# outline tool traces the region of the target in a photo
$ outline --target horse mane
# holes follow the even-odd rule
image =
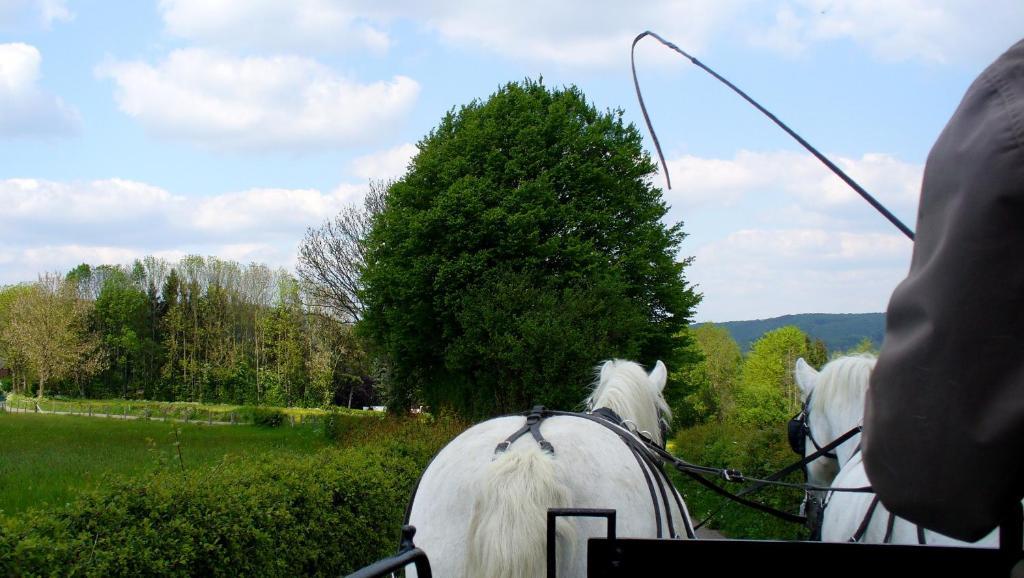
[[[844,430],[861,423],[863,419],[865,399],[871,372],[876,364],[876,357],[870,354],[859,354],[835,358],[822,368],[811,396],[811,412],[827,417],[835,430]]]
[[[671,423],[671,412],[661,393],[653,386],[647,372],[636,362],[618,359],[611,359],[595,367],[596,376],[591,395],[585,400],[587,411],[604,407],[612,410],[624,420],[632,421],[639,431],[647,431],[656,443],[663,443],[659,418],[663,417],[667,422]]]

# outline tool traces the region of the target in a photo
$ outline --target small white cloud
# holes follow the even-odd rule
[[[168,32],[175,36],[213,46],[264,51],[300,52],[362,48],[378,53],[386,52],[392,43],[388,35],[367,13],[368,6],[360,6],[356,3],[325,0],[291,0],[287,2],[248,0],[160,0],[159,10]]]
[[[313,60],[295,57],[239,58],[200,49],[174,50],[165,61],[156,66],[141,62],[108,62],[96,68],[97,75],[116,82],[115,96],[121,110],[139,122],[153,135],[183,140],[218,149],[303,149],[317,147],[344,147],[374,142],[386,137],[409,111],[418,96],[420,85],[409,77],[395,76],[389,81],[364,84],[340,76]]]
[[[58,97],[47,93],[38,86],[42,58],[40,52],[33,46],[21,43],[0,44],[0,137],[41,136],[64,135],[75,132],[80,124],[80,117],[75,109],[67,105]]]
[[[474,2],[446,2],[439,10],[434,4],[425,16],[430,26],[445,40],[451,43],[478,47],[513,58],[587,68],[619,67],[628,63],[629,54],[625,49],[640,32],[653,27],[663,36],[697,52],[706,45],[714,32],[740,14],[742,3],[730,0],[701,0],[682,2],[667,0],[633,3],[604,1],[594,2],[549,2],[542,0],[526,0],[514,3],[494,1]]]
[[[779,7],[774,25],[767,29],[754,30],[750,41],[755,45],[774,49],[785,54],[801,54],[814,44],[846,39],[864,47],[883,60],[899,61],[912,59],[934,62],[962,61],[979,56],[990,59],[1019,39],[1021,27],[1024,23],[1024,5],[1017,0],[994,0],[981,5],[969,0],[794,0]]]
[[[185,200],[181,197],[175,197],[165,190],[143,183],[121,179],[98,180],[85,183],[65,183],[33,179],[9,179],[0,181],[0,205],[4,206],[7,214],[21,221],[29,222],[72,223],[111,223],[157,216],[172,211],[177,212]]]
[[[32,21],[45,30],[49,30],[54,22],[69,21],[73,19],[74,15],[67,7],[65,0],[0,0],[0,26],[9,26],[13,27],[22,26]]]
[[[345,188],[340,188],[333,192],[325,194],[313,189],[300,190],[292,189],[254,189],[242,192],[224,194],[204,200],[197,205],[192,216],[192,221],[197,229],[219,234],[227,233],[234,234],[244,231],[260,234],[303,231],[306,227],[316,225],[334,215],[346,204],[355,200]]]
[[[674,189],[665,191],[666,200],[676,209],[724,208],[738,205],[755,195],[781,193],[811,210],[842,215],[847,214],[852,206],[863,202],[857,193],[809,154],[787,151],[758,152],[740,150],[731,160],[685,156],[667,161]],[[890,155],[869,152],[858,159],[834,156],[833,161],[857,182],[891,210],[912,215],[920,192],[922,166],[904,162]]]
[[[377,153],[356,158],[351,163],[350,172],[357,177],[366,180],[390,180],[399,178],[405,174],[412,159],[419,152],[415,144],[407,143]]]
[[[67,8],[65,0],[38,0],[37,3],[44,28],[50,29],[53,22],[60,21],[71,21],[75,15]]]

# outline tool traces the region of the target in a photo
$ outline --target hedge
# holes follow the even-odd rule
[[[221,576],[251,575],[274,576],[315,575],[342,575],[395,551],[405,506],[425,460],[421,451],[413,451],[396,442],[386,441],[375,447],[331,448],[309,457],[276,456],[255,461],[227,460],[209,471],[193,473],[169,469],[107,488],[57,510],[31,512],[0,520],[0,575],[17,576],[65,575],[73,576],[186,575]]]

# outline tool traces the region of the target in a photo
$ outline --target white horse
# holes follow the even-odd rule
[[[875,364],[875,357],[868,355],[839,357],[828,363],[819,372],[799,358],[795,368],[795,377],[805,403],[804,417],[808,432],[805,455],[812,455],[816,446],[823,447],[863,423],[864,405],[870,374]],[[879,502],[871,509],[875,496],[871,493],[829,492],[823,499],[822,541],[846,542],[859,536],[859,542],[872,543],[924,544],[993,547],[998,547],[998,532],[994,531],[977,543],[965,543],[935,532],[921,529],[916,525],[898,517],[893,517],[890,529],[890,512]],[[829,485],[833,488],[857,488],[871,485],[864,469],[859,449],[860,437],[858,433],[835,449],[835,458],[821,457],[808,465],[808,482],[817,485]]]
[[[413,497],[409,523],[416,527],[415,544],[427,553],[434,573],[437,577],[498,578],[532,578],[546,574],[546,513],[549,508],[601,508],[617,510],[617,535],[621,537],[669,537],[670,523],[676,536],[686,536],[693,527],[684,503],[660,472],[641,465],[621,437],[644,431],[657,445],[663,443],[661,421],[670,419],[670,411],[661,394],[667,380],[666,366],[659,361],[649,375],[637,363],[613,359],[600,365],[593,392],[585,401],[588,412],[606,407],[622,418],[625,428],[600,424],[596,413],[589,419],[575,415],[551,415],[539,423],[539,433],[554,450],[547,452],[526,427],[523,415],[500,417],[475,425],[443,448],[427,468]],[[558,576],[586,576],[586,539],[606,536],[606,520],[583,518],[561,519],[557,528]],[[665,501],[657,489],[655,501],[646,477],[660,479],[669,497]],[[517,432],[524,433],[507,445],[501,443]]]

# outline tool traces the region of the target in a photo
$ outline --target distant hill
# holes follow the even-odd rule
[[[847,350],[853,348],[865,337],[871,339],[876,348],[880,346],[884,335],[885,313],[841,314],[807,314],[787,315],[768,319],[715,323],[728,330],[744,352],[749,351],[752,343],[766,332],[785,326],[792,325],[797,327],[813,338],[818,338],[825,342],[830,352]]]

